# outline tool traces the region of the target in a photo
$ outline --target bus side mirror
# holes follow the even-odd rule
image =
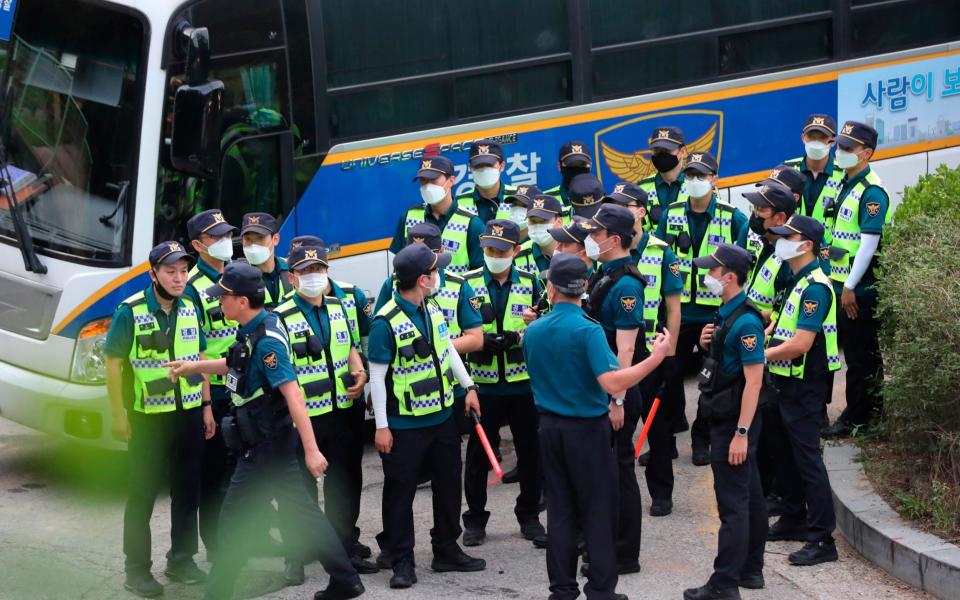
[[[170,143],[171,165],[178,171],[198,177],[209,178],[216,175],[220,159],[220,137],[224,84],[218,80],[209,81],[210,42],[207,27],[194,28],[183,22],[176,30],[175,51],[185,58],[186,83],[176,90],[174,101]]]

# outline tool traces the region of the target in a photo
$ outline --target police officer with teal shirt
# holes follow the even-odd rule
[[[231,414],[221,421],[222,434],[228,448],[241,454],[224,500],[221,515],[221,549],[216,556],[204,596],[208,600],[231,598],[237,578],[249,554],[251,534],[260,528],[259,519],[253,519],[271,499],[277,498],[280,524],[288,560],[305,562],[319,555],[321,563],[330,576],[329,586],[315,594],[315,600],[339,600],[360,596],[365,591],[356,571],[335,532],[305,486],[297,456],[302,451],[304,462],[312,475],[318,479],[327,468],[326,458],[319,451],[291,358],[288,337],[277,315],[263,309],[266,293],[261,271],[245,263],[235,262],[228,264],[217,284],[205,291],[206,296],[220,299],[225,317],[240,324],[237,339],[224,358],[216,360],[175,360],[168,363],[171,379],[188,378],[198,373],[225,375],[232,400]]]
[[[539,441],[549,502],[547,508],[548,529],[546,558],[551,597],[557,600],[572,600],[580,593],[576,578],[578,529],[582,533],[591,561],[584,590],[587,597],[625,600],[626,596],[615,592],[618,577],[616,544],[619,509],[617,498],[617,458],[613,450],[611,423],[611,415],[611,397],[621,397],[626,390],[634,387],[661,363],[669,348],[669,333],[656,337],[650,357],[635,365],[621,369],[617,358],[611,350],[603,327],[584,313],[579,304],[587,288],[588,267],[581,258],[572,254],[554,254],[547,274],[547,296],[553,309],[527,327],[523,345],[536,407],[540,413]]]
[[[681,327],[677,342],[677,359],[679,366],[667,379],[665,390],[666,401],[670,403],[675,418],[674,431],[683,431],[686,426],[683,374],[693,370],[695,363],[693,352],[703,325],[712,323],[721,302],[718,296],[704,286],[701,274],[692,262],[695,257],[708,255],[721,243],[734,244],[749,224],[746,215],[732,205],[719,200],[715,190],[718,172],[718,162],[709,152],[690,152],[687,157],[684,168],[686,199],[671,203],[659,224],[656,236],[669,244],[680,260],[680,268],[684,281]],[[704,466],[710,464],[709,431],[705,424],[695,421],[691,431],[693,465]]]
[[[522,245],[521,250],[514,261],[517,267],[536,276],[548,269],[550,260],[557,247],[557,242],[549,232],[551,228],[563,226],[563,206],[559,200],[553,196],[537,192],[528,199],[527,220],[527,232],[530,239]]]
[[[705,273],[704,281],[723,301],[714,323],[703,326],[699,343],[707,352],[699,377],[701,418],[708,422],[711,440],[711,460],[718,511],[721,522],[713,574],[704,586],[684,590],[684,600],[736,600],[740,598],[739,587],[759,589],[764,586],[762,571],[766,537],[767,515],[756,459],[756,452],[762,421],[758,407],[764,375],[764,328],[761,313],[746,296],[743,289],[753,258],[747,250],[730,244],[720,244],[711,255],[694,258],[694,264]]]
[[[876,150],[878,135],[875,129],[863,123],[848,121],[842,127],[837,137],[836,165],[846,171],[837,200],[832,232],[833,238],[830,251],[831,265],[830,276],[842,310],[838,312],[839,335],[847,366],[846,383],[846,407],[832,427],[825,431],[826,437],[844,437],[850,435],[854,427],[870,424],[879,412],[882,404],[880,391],[883,380],[883,367],[879,344],[880,322],[877,313],[876,268],[879,256],[884,228],[891,223],[889,195],[881,179],[869,164]]]
[[[605,194],[603,187],[598,178],[591,173],[576,175],[570,183],[568,194],[572,215],[589,219],[595,214],[600,205]]]
[[[837,133],[837,123],[831,115],[818,113],[809,115],[805,121],[801,133],[801,140],[804,145],[804,156],[786,161],[785,165],[796,170],[802,175],[803,187],[797,213],[814,218],[827,228],[832,227],[832,220],[837,206],[836,201],[844,175],[843,170],[837,167],[834,160],[835,140]],[[827,234],[829,243],[829,229]]]
[[[398,285],[391,299],[378,312],[373,321],[368,345],[371,377],[371,393],[376,424],[375,443],[383,464],[384,480],[382,509],[384,530],[376,537],[383,553],[377,563],[394,568],[390,583],[391,588],[409,588],[417,582],[414,564],[414,525],[413,502],[421,472],[428,467],[432,478],[433,520],[431,535],[433,554],[432,569],[439,572],[484,570],[486,563],[463,552],[457,541],[460,534],[461,478],[460,437],[455,420],[452,416],[454,378],[467,390],[465,410],[480,411],[475,386],[450,339],[449,328],[441,309],[432,297],[440,288],[440,271],[450,264],[450,253],[433,253],[424,243],[414,243],[401,250],[393,260]]]
[[[552,195],[561,201],[565,209],[565,216],[569,214],[571,204],[569,191],[573,179],[578,175],[590,173],[593,161],[587,144],[577,141],[569,141],[561,146],[558,152],[558,158],[557,167],[561,175],[561,182],[557,185],[544,191],[545,194]]]
[[[681,199],[680,195],[684,185],[684,162],[687,152],[684,133],[681,128],[670,126],[655,127],[648,140],[650,155],[650,161],[656,172],[654,176],[640,180],[637,184],[648,196],[649,204],[648,218],[644,223],[645,229],[656,231],[662,217],[666,212],[669,205]]]
[[[492,219],[502,219],[509,218],[510,206],[505,197],[509,195],[516,189],[501,182],[505,165],[502,146],[498,141],[488,139],[471,142],[469,153],[469,168],[475,187],[469,194],[464,194],[457,197],[457,202],[460,207],[476,214],[484,224]]]
[[[140,597],[154,597],[163,594],[163,587],[152,576],[150,519],[157,495],[169,476],[171,501],[171,542],[165,573],[172,580],[192,584],[202,582],[206,576],[197,566],[193,558],[198,549],[197,519],[204,438],[211,439],[215,430],[208,383],[201,375],[179,384],[168,379],[162,364],[168,360],[198,358],[206,349],[201,312],[185,293],[192,259],[178,242],[159,243],[149,254],[151,285],[122,302],[117,308],[105,341],[106,379],[113,415],[112,431],[115,437],[128,443],[129,484],[123,523],[123,549],[125,556],[125,588]]]
[[[414,182],[419,183],[421,202],[407,209],[401,217],[389,249],[391,253],[398,254],[406,245],[409,228],[419,223],[426,222],[434,224],[440,229],[445,249],[451,256],[449,271],[455,274],[460,274],[483,265],[483,254],[479,244],[479,236],[482,232],[484,224],[469,207],[460,207],[458,199],[452,196],[452,190],[456,182],[456,176],[452,162],[443,155],[421,160]]]
[[[834,373],[841,368],[837,331],[838,306],[829,279],[819,266],[819,244],[824,232],[821,223],[809,217],[795,215],[785,224],[771,230],[780,236],[775,250],[793,272],[792,286],[777,320],[766,353],[770,371],[774,376],[779,395],[778,405],[786,436],[780,448],[778,480],[783,484],[783,515],[769,529],[768,539],[804,541],[806,546],[787,557],[791,564],[802,566],[837,560],[837,552],[832,536],[836,523],[829,480],[820,451],[819,430],[823,408],[831,388]]]
[[[294,289],[287,276],[288,270],[286,260],[276,255],[276,249],[279,242],[279,222],[271,214],[255,212],[245,214],[242,219],[241,235],[244,255],[248,263],[262,272],[266,291],[265,308],[271,310],[294,295]]]

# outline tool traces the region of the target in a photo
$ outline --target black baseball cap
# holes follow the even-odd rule
[[[875,149],[877,144],[878,134],[874,128],[866,124],[854,121],[847,121],[841,129],[837,139],[838,146],[847,147],[862,145],[868,148]]]
[[[222,213],[219,209],[209,209],[193,216],[187,222],[187,228],[188,234],[191,239],[198,239],[199,235],[205,233],[215,237],[219,237],[238,230],[237,228],[226,222]]]
[[[216,298],[229,294],[248,297],[255,296],[262,296],[265,292],[262,271],[242,261],[234,261],[227,264],[222,275],[216,284],[207,288],[204,293],[207,297]]]
[[[422,243],[428,246],[431,250],[436,251],[442,248],[442,239],[440,230],[435,224],[423,222],[412,226],[408,229],[407,236],[407,244]]]
[[[821,244],[825,230],[823,225],[815,219],[797,214],[793,214],[784,225],[773,227],[768,230],[773,234],[787,236],[795,234],[799,234],[808,240],[813,241],[817,247]]]
[[[490,247],[505,251],[511,250],[520,243],[520,230],[518,225],[514,221],[503,219],[493,219],[487,222],[484,233],[479,236],[481,247]]]
[[[827,135],[831,138],[835,137],[837,127],[835,119],[831,116],[826,114],[812,114],[807,117],[802,130],[804,134],[810,131],[819,131]]]
[[[624,206],[638,206],[647,207],[648,193],[633,183],[621,181],[614,185],[613,190],[601,199],[606,203],[615,203]]]
[[[421,178],[432,180],[439,178],[441,176],[452,176],[454,172],[453,164],[450,160],[442,156],[434,156],[436,157],[422,159],[417,173],[413,180],[416,181]]]
[[[503,161],[503,152],[502,147],[499,142],[489,139],[475,141],[471,143],[469,153],[469,163],[471,167],[486,166],[494,166]]]
[[[324,266],[329,266],[327,251],[323,246],[302,245],[291,250],[287,258],[287,262],[290,270],[295,271],[302,269],[313,264],[320,264]]]
[[[650,149],[659,148],[663,148],[672,151],[681,146],[685,145],[684,131],[678,127],[668,126],[663,127],[658,127],[654,129],[648,141]]]
[[[794,194],[802,195],[806,184],[806,176],[800,171],[785,164],[780,164],[772,170],[768,177],[758,185],[763,185],[772,181],[780,184],[788,188]]]
[[[603,188],[597,177],[589,173],[583,173],[575,176],[570,182],[568,193],[570,202],[574,207],[583,208],[592,207],[599,204],[605,195]]]
[[[554,196],[547,194],[539,194],[534,196],[531,203],[528,208],[527,217],[533,217],[547,219],[553,219],[560,215],[563,209],[562,203]]]
[[[268,235],[273,235],[277,233],[279,229],[279,225],[276,218],[267,213],[259,212],[252,212],[244,215],[242,219],[242,226],[241,233],[245,234],[249,232],[253,232]]]
[[[559,243],[575,243],[583,245],[590,232],[581,225],[587,221],[586,219],[574,215],[570,222],[560,227],[552,228],[549,231],[550,235]]]
[[[166,241],[160,243],[151,250],[148,257],[151,267],[155,267],[159,265],[170,265],[181,259],[186,259],[191,266],[195,263],[195,258],[191,255],[187,253],[182,245],[175,241]]]
[[[748,251],[738,246],[731,244],[719,244],[711,255],[703,256],[693,259],[693,265],[700,269],[711,269],[717,267],[726,267],[738,273],[745,274],[749,272],[753,265],[753,255]]]
[[[593,160],[588,150],[587,144],[576,141],[571,141],[561,146],[558,155],[558,160],[561,166],[585,166],[589,168],[592,164]]]
[[[324,241],[319,237],[311,235],[301,235],[293,238],[290,243],[290,252],[303,246],[325,247]]]
[[[588,283],[587,266],[579,257],[571,254],[555,253],[550,262],[548,270],[542,276],[558,290],[566,294],[575,295],[581,295],[586,291]]]
[[[742,195],[752,204],[759,207],[771,207],[775,212],[783,212],[790,216],[795,212],[796,206],[796,201],[791,191],[784,186],[776,183],[761,185],[757,191],[747,192]]]
[[[536,186],[520,185],[522,186],[517,186],[516,190],[504,196],[504,202],[522,205],[528,208],[531,206],[533,198],[538,195],[542,194],[540,188]]]
[[[604,203],[598,209],[596,213],[591,219],[593,223],[611,233],[626,237],[632,238],[634,234],[635,217],[631,211],[624,206],[613,203]]]
[[[704,175],[716,175],[718,172],[718,164],[716,159],[710,152],[696,152],[688,155],[686,163],[684,167],[684,171],[692,170]]]
[[[412,243],[405,247],[395,256],[393,264],[397,279],[401,281],[408,281],[413,280],[422,275],[431,273],[434,269],[443,269],[448,266],[452,258],[451,253],[434,253],[429,247],[422,243]]]

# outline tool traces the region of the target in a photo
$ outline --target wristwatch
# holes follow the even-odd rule
[[[613,397],[613,401],[616,406],[623,406],[624,402],[624,398],[621,398]]]
[[[477,384],[473,384],[465,388],[465,391],[470,392],[468,391],[473,391],[479,393],[479,388]]]
[[[201,406],[203,407],[212,406],[212,401],[208,400],[202,400],[201,402]]]
[[[739,436],[745,437],[748,435],[749,429],[748,427],[738,425],[736,429],[736,434]]]

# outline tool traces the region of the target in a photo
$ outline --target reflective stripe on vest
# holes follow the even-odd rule
[[[652,207],[656,206],[660,206],[656,184],[656,176],[642,180],[637,184],[639,188],[647,193],[647,214],[644,221],[644,229],[651,233],[655,233],[658,227],[658,223],[654,223],[650,216]],[[682,185],[675,202],[686,202],[689,198],[684,182]]]
[[[747,297],[752,300],[761,312],[767,312],[772,311],[776,296],[775,282],[783,261],[772,252],[762,263],[758,260],[764,247],[764,242],[763,238],[751,230],[747,237],[747,249],[754,255],[755,263],[753,269],[749,275],[746,290]]]
[[[456,275],[449,273],[444,273],[444,284],[433,298],[441,310],[446,321],[451,341],[460,337],[463,334],[458,321],[458,310],[462,286],[464,279]]]
[[[811,283],[819,283],[825,285],[833,293],[833,289],[829,279],[818,266],[808,275],[796,283],[789,295],[775,326],[771,340],[782,342],[793,338],[796,333],[801,309],[806,311],[805,307],[800,306],[803,293]],[[826,352],[829,371],[839,370],[841,366],[838,345],[836,312],[837,298],[834,296],[827,316],[822,325],[822,332],[825,337]],[[799,360],[774,360],[768,361],[770,373],[796,378],[803,378],[807,356],[805,353]]]
[[[211,298],[205,294],[206,289],[213,286],[214,282],[196,266],[190,272],[188,281],[197,290],[201,303],[201,307],[204,312],[204,324],[203,329],[207,345],[205,353],[206,358],[212,360],[224,357],[227,350],[235,340],[239,327],[238,323],[225,318],[220,309],[219,298]],[[215,385],[224,385],[224,375],[216,375],[210,375],[210,384]]]
[[[684,282],[681,303],[693,303],[708,306],[720,306],[721,301],[720,297],[710,292],[702,282],[702,275],[696,274],[697,284],[694,298],[693,282],[695,269],[692,262],[695,257],[711,255],[718,245],[724,243],[730,244],[734,243],[732,231],[733,217],[736,209],[731,205],[721,202],[714,197],[715,203],[714,214],[701,241],[700,247],[695,250],[692,246],[692,236],[686,214],[688,203],[678,201],[669,206],[666,216],[666,236],[673,236],[671,247],[678,257]],[[678,247],[675,237],[685,232],[691,239],[691,246],[684,252]]]
[[[276,257],[276,264],[275,268],[281,271],[278,275],[278,290],[279,298],[274,298],[270,290],[270,286],[266,284],[266,280],[264,280],[265,288],[265,300],[264,307],[267,311],[271,311],[281,304],[292,298],[296,292],[296,288],[290,283],[288,275],[288,267],[284,258]]]
[[[515,267],[536,277],[539,275],[540,270],[533,252],[533,241],[529,239],[522,243],[520,253],[515,257],[514,262]]]
[[[483,333],[521,332],[526,326],[522,317],[523,311],[536,303],[534,298],[535,284],[533,276],[523,271],[517,270],[519,281],[511,284],[503,315],[497,315],[502,317],[502,328],[498,328],[498,321],[483,324]],[[476,361],[477,354],[471,352],[468,357],[472,378],[477,383],[490,384],[500,382],[500,362],[503,357],[503,380],[510,383],[528,381],[529,376],[519,343],[504,353],[494,354],[490,363],[480,363]],[[491,302],[489,293],[483,275],[485,269],[481,268],[467,273],[464,278],[472,287],[477,297],[481,298],[480,304]],[[513,354],[513,361],[507,354]]]
[[[861,198],[868,188],[876,186],[886,191],[879,176],[872,169],[867,175],[853,186],[842,202],[838,209],[834,223],[832,248],[838,249],[847,251],[840,257],[831,259],[831,266],[830,279],[842,283],[847,280],[854,259],[861,243],[861,235],[859,219],[859,214]],[[891,223],[892,211],[888,208],[885,218],[885,226]]]
[[[651,352],[657,333],[657,327],[659,323],[659,312],[662,300],[662,268],[664,252],[668,248],[668,244],[650,234],[646,245],[636,266],[638,271],[643,275],[646,281],[644,292],[643,316],[645,323],[645,334],[647,349]]]
[[[472,192],[456,197],[458,207],[463,209],[475,216],[479,216],[479,212]],[[503,201],[499,201],[497,210],[494,219],[510,220],[510,214],[511,204]],[[502,184],[503,193],[501,197],[514,194],[518,189],[514,186]]]
[[[145,292],[141,291],[122,302],[131,308],[135,327],[129,357],[132,372],[135,399],[134,410],[148,414],[176,411],[178,394],[183,409],[197,408],[201,405],[202,377],[194,385],[182,376],[175,385],[168,378],[169,369],[161,366],[173,360],[199,360],[201,327],[195,306],[188,298],[180,297],[183,306],[178,307],[172,346],[164,351],[143,348],[138,340],[142,336],[149,336],[161,331],[157,319],[148,309]]]
[[[796,213],[813,218],[825,226],[824,238],[822,247],[829,247],[832,243],[832,232],[834,217],[833,209],[842,186],[842,181],[845,175],[845,171],[834,164],[832,174],[825,182],[813,208],[812,214],[808,214],[806,204],[802,197]],[[796,158],[783,163],[800,171],[803,158]]]
[[[402,416],[420,416],[435,413],[453,404],[453,384],[449,357],[450,339],[446,322],[440,309],[432,303],[426,303],[431,331],[431,355],[422,358],[413,353],[410,359],[403,358],[404,349],[414,345],[415,340],[422,337],[418,328],[397,304],[395,299],[390,299],[376,315],[386,319],[392,330],[396,349],[390,369],[394,394],[398,402],[398,414]],[[419,393],[413,387],[427,388]]]
[[[462,274],[469,270],[468,233],[470,222],[475,215],[468,211],[463,209],[458,206],[441,233],[442,243],[446,252],[450,253],[452,257],[450,265],[446,269],[449,273]],[[425,222],[425,209],[421,206],[409,208],[405,217],[404,238],[407,238],[410,227]]]
[[[264,337],[270,337],[282,343],[286,349],[288,357],[292,355],[290,348],[289,340],[285,330],[281,324],[278,316],[273,313],[268,313],[265,318],[264,323],[264,334],[260,339]],[[259,387],[246,395],[238,392],[230,392],[231,400],[234,406],[240,407],[265,394],[264,387]],[[242,343],[247,346],[247,356],[252,358],[255,346],[252,342],[253,335],[249,335]]]
[[[366,307],[358,307],[355,294],[354,294],[356,287],[352,284],[346,282],[334,281],[334,283],[341,288],[345,295],[339,300],[349,322],[350,333],[353,345],[360,353],[361,349],[358,315],[358,309],[361,310]]]
[[[334,296],[324,297],[330,328],[329,342],[324,346],[322,354],[314,359],[305,351],[302,358],[294,351],[291,355],[295,372],[305,401],[309,416],[316,416],[332,412],[335,397],[337,408],[346,409],[353,407],[354,400],[347,397],[347,387],[340,378],[349,372],[349,357],[352,343],[346,314],[341,301]],[[305,343],[311,334],[319,336],[319,332],[312,331],[308,320],[292,298],[279,307],[276,311],[284,322],[290,339],[291,349],[299,343]],[[331,383],[324,392],[311,392],[316,387],[309,384],[326,381]],[[330,373],[328,366],[328,355],[334,371]]]

